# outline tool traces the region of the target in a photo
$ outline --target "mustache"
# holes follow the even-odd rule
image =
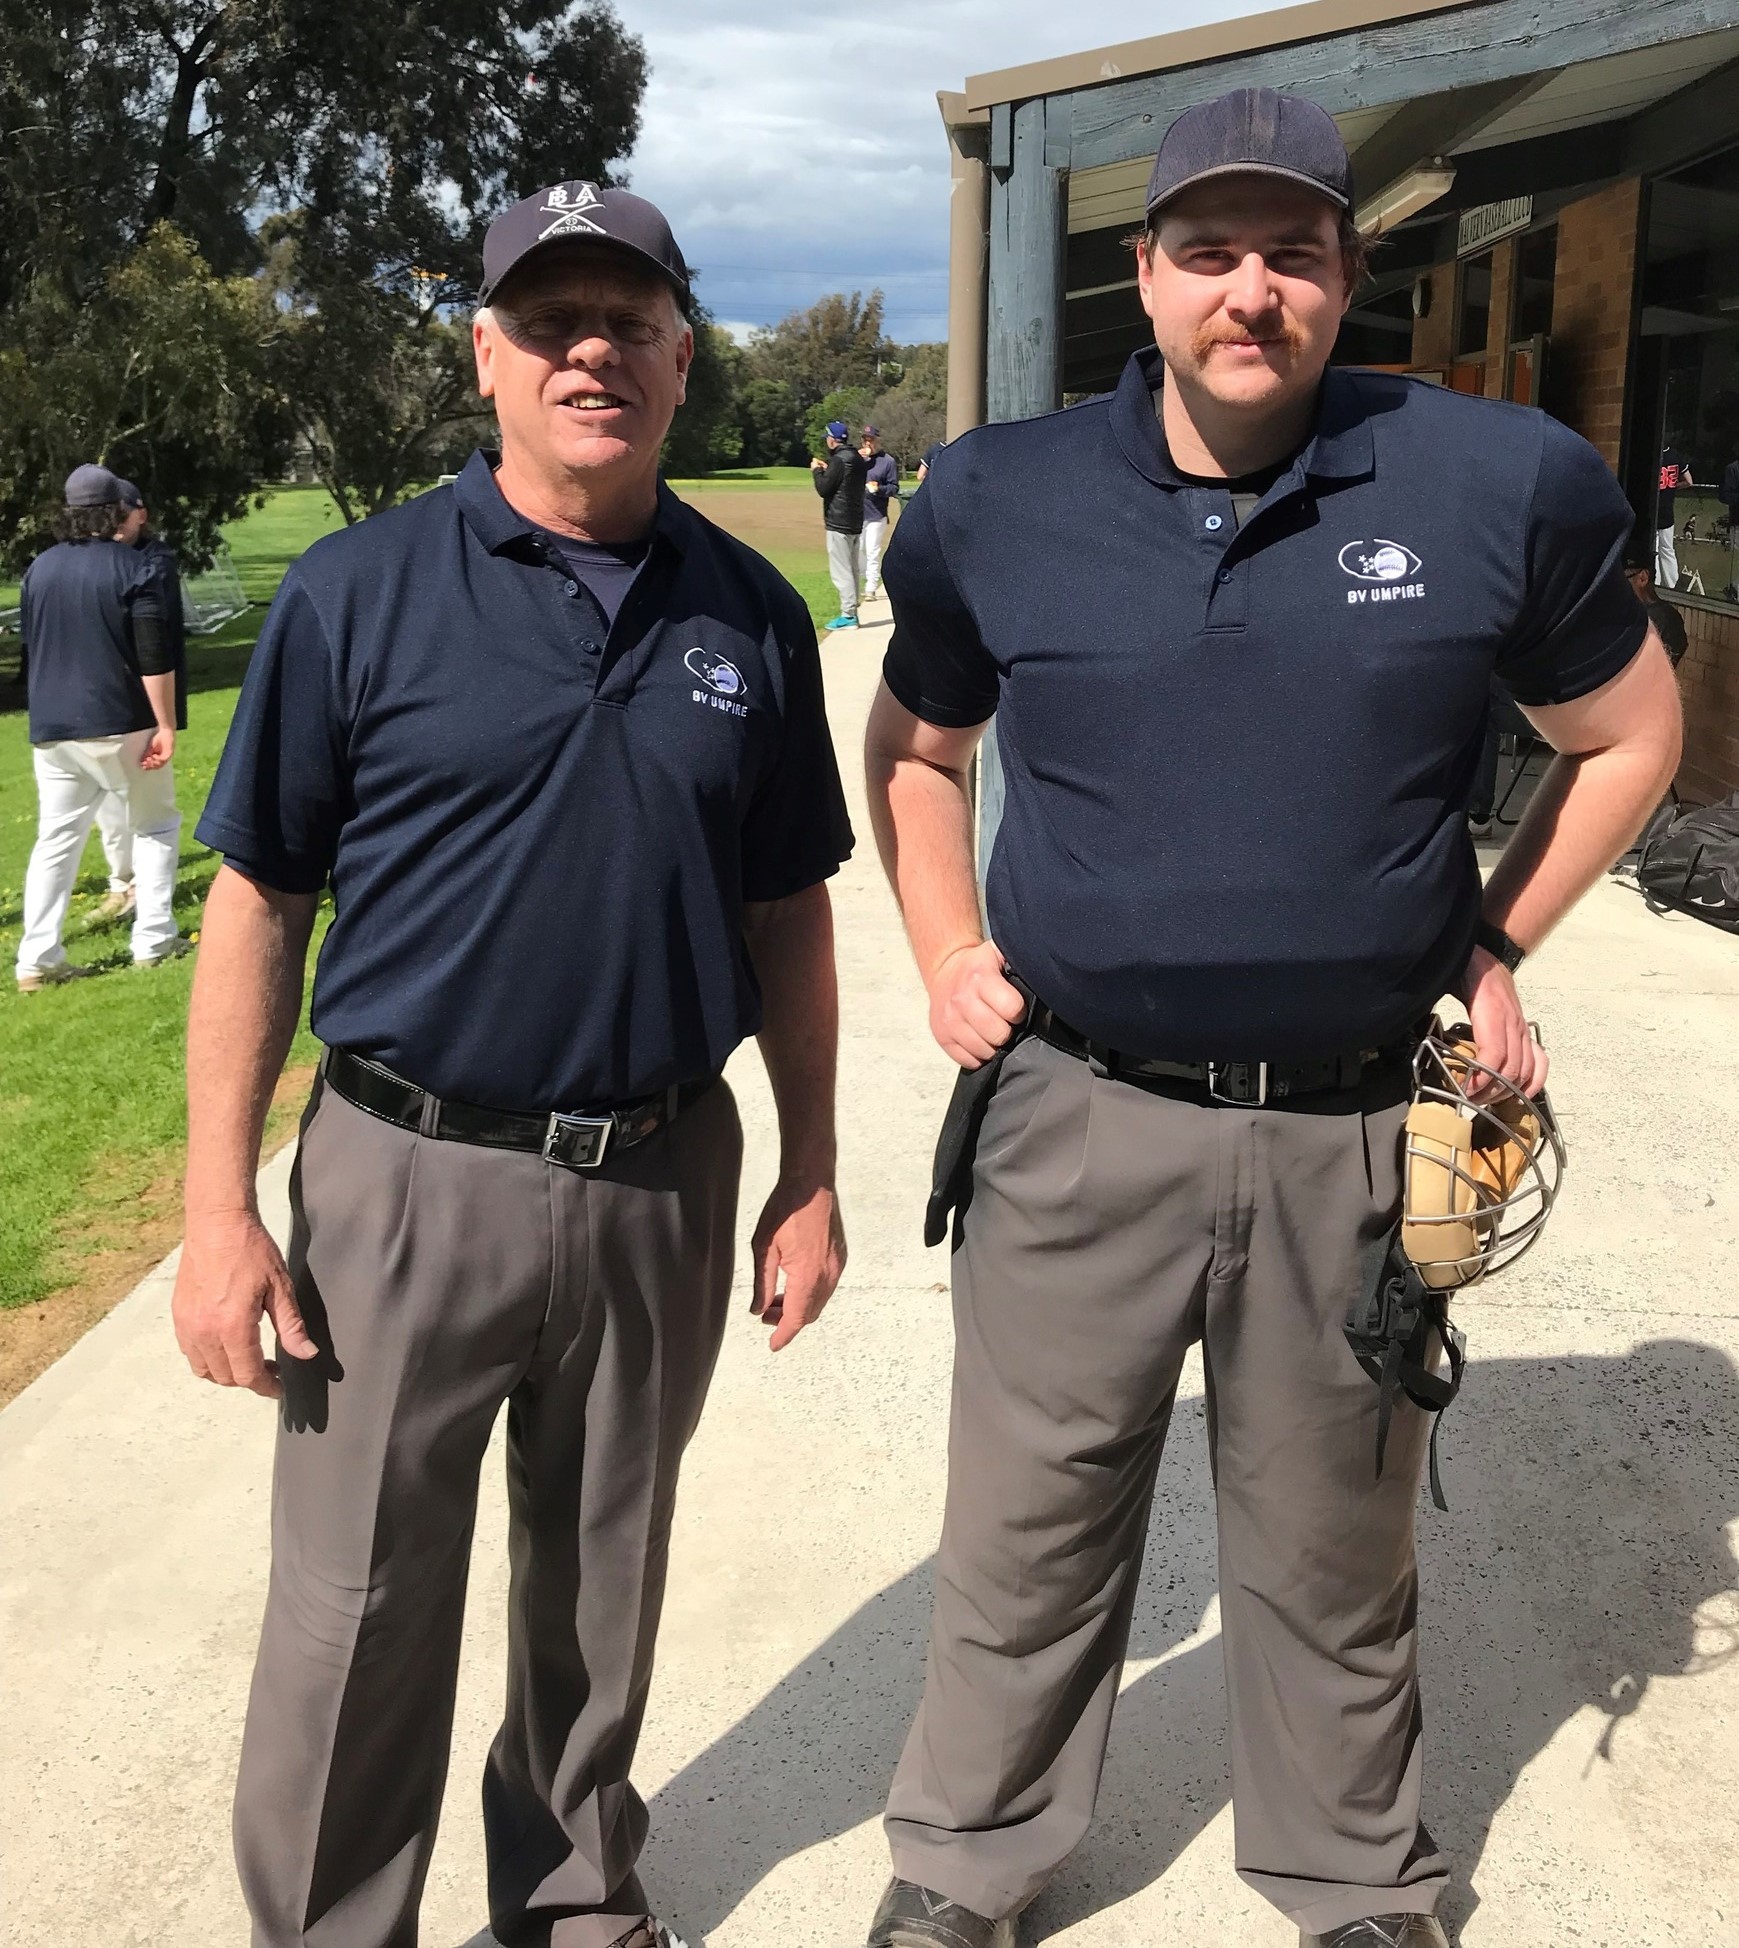
[[[1191,339],[1191,350],[1197,362],[1205,362],[1215,347],[1221,344],[1271,344],[1284,347],[1294,356],[1303,350],[1304,334],[1292,320],[1283,317],[1277,324],[1262,330],[1228,330],[1208,322],[1198,328]]]

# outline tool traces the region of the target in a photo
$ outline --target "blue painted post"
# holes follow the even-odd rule
[[[986,415],[992,422],[1026,418],[1054,410],[1061,405],[1067,193],[1067,122],[1043,98],[993,109],[990,151],[991,173]],[[981,889],[988,869],[1004,800],[1003,776],[993,722],[980,746],[977,861]],[[1066,114],[1070,105],[1066,99],[1057,105]]]

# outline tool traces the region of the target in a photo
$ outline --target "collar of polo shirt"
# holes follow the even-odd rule
[[[1361,479],[1375,473],[1374,444],[1364,399],[1354,375],[1332,366],[1325,370],[1315,423],[1301,459],[1304,475],[1320,479]],[[1132,466],[1160,487],[1175,489],[1200,483],[1189,481],[1174,466],[1155,407],[1155,390],[1163,378],[1162,357],[1156,345],[1138,352],[1127,364],[1112,403],[1111,424],[1119,446]]]
[[[512,506],[501,492],[495,475],[500,459],[499,451],[479,448],[471,455],[454,484],[455,497],[469,525],[493,555],[516,541],[532,539],[540,532],[536,525]],[[667,545],[680,555],[685,552],[689,533],[690,512],[660,477],[657,490],[657,505],[651,537],[655,545]]]

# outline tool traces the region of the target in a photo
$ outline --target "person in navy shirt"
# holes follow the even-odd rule
[[[900,470],[898,461],[882,447],[879,429],[872,424],[864,426],[858,450],[865,464],[863,547],[864,600],[878,599],[881,587],[881,564],[892,523],[892,506],[899,497]]]
[[[33,763],[39,795],[38,833],[26,872],[15,978],[25,993],[84,977],[94,971],[68,959],[61,935],[90,827],[105,802],[115,802],[137,865],[136,899],[108,911],[132,910],[131,950],[135,967],[162,966],[186,952],[172,911],[180,826],[172,762],[177,727],[176,648],[158,577],[123,539],[135,492],[106,467],[87,463],[68,476],[58,541],[30,564],[20,586],[20,617]]]
[[[189,1028],[188,1233],[173,1306],[178,1338],[196,1376],[281,1396],[272,1577],[235,1798],[237,1857],[257,1944],[367,1948],[412,1939],[441,1799],[479,1465],[499,1408],[507,1404],[512,1559],[508,1710],[484,1779],[491,1927],[499,1940],[668,1948],[634,1869],[648,1821],[629,1774],[650,1677],[679,1456],[700,1414],[730,1295],[741,1130],[721,1068],[743,1038],[758,1034],[778,1108],[782,1165],[754,1235],[755,1310],[781,1349],[826,1305],[845,1257],[833,1182],[837,1008],[828,881],[852,847],[823,705],[816,635],[802,599],[763,559],[674,499],[656,467],[692,359],[687,268],[660,212],[624,191],[570,181],[518,202],[490,226],[474,337],[480,388],[500,420],[502,452],[475,454],[454,483],[319,543],[290,568],[264,628],[198,834],[225,857],[209,900]],[[327,1047],[299,1143],[287,1264],[261,1226],[252,1193],[263,1113],[293,1033],[316,909],[333,902],[315,978],[311,1025]],[[272,1319],[278,1358],[261,1359],[260,1315]]]
[[[1362,265],[1348,158],[1332,118],[1305,99],[1244,90],[1182,114],[1157,155],[1136,269],[1156,344],[1129,361],[1115,393],[1043,419],[967,432],[906,510],[886,567],[895,624],[867,742],[871,814],[929,994],[931,1026],[983,1120],[958,1172],[941,1157],[935,1220],[953,1210],[956,1344],[949,1480],[924,1697],[887,1805],[895,1877],[870,1928],[871,1948],[1013,1948],[1016,1917],[1087,1830],[1117,1691],[1158,1462],[1187,1350],[1202,1347],[1218,1505],[1237,1868],[1319,1948],[1444,1948],[1434,1910],[1449,1867],[1422,1823],[1413,1513],[1428,1417],[1403,1399],[1378,1464],[1379,1398],[1343,1334],[1351,1302],[1397,1224],[1411,1054],[1445,990],[1467,1005],[1483,1061],[1530,1092],[1547,1074],[1513,972],[1633,836],[1675,770],[1680,728],[1672,670],[1623,576],[1631,512],[1597,453],[1544,414],[1379,374],[1325,368]],[[1559,755],[1484,888],[1465,820],[1494,676]],[[1007,791],[979,914],[967,772],[992,717]]]

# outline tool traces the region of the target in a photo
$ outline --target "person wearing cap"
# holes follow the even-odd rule
[[[1237,1870],[1319,1948],[1436,1948],[1448,1864],[1424,1825],[1413,1514],[1428,1419],[1401,1399],[1379,1461],[1380,1398],[1342,1330],[1397,1221],[1411,1054],[1446,990],[1467,1005],[1482,1060],[1531,1092],[1546,1076],[1513,972],[1637,830],[1675,768],[1680,728],[1672,671],[1622,572],[1631,511],[1594,449],[1541,412],[1327,363],[1362,266],[1347,155],[1331,117],[1304,99],[1246,90],[1184,112],[1155,159],[1136,274],[1156,343],[1130,360],[1115,393],[1036,421],[967,432],[906,511],[886,562],[894,628],[867,739],[871,815],[928,990],[934,1035],[963,1071],[937,1160],[930,1236],[954,1224],[955,1362],[949,1476],[924,1693],[886,1810],[895,1874],[869,1931],[874,1948],[1010,1948],[1021,1912],[1088,1829],[1130,1627],[1157,1466],[1188,1350],[1202,1349],[1218,1519]],[[1559,754],[1484,891],[1465,816],[1494,672]],[[980,913],[966,778],[975,745],[994,712],[1006,792]]]
[[[186,730],[186,632],[178,562],[172,548],[149,529],[149,511],[138,488],[132,482],[118,478],[124,517],[116,537],[145,559],[155,577],[175,683],[175,724],[178,732]],[[109,871],[108,892],[91,917],[95,923],[131,914],[136,904],[131,827],[126,800],[110,791],[98,802],[96,826]]]
[[[826,625],[832,631],[856,626],[863,575],[863,539],[866,466],[862,455],[851,445],[848,425],[838,420],[826,424],[825,436],[828,458],[811,458],[815,489],[822,500],[829,570],[840,601],[840,613]]]
[[[208,902],[189,1027],[188,1226],[173,1308],[178,1339],[196,1376],[280,1397],[270,1588],[238,1772],[234,1834],[256,1947],[386,1948],[413,1940],[442,1797],[480,1463],[506,1405],[511,1566],[506,1715],[483,1779],[491,1927],[499,1941],[567,1948],[669,1948],[634,1870],[648,1821],[629,1772],[648,1692],[680,1456],[700,1413],[728,1310],[742,1138],[723,1064],[744,1037],[758,1033],[778,1112],[781,1165],[753,1238],[755,1310],[779,1350],[822,1310],[844,1263],[833,1181],[836,995],[828,882],[852,845],[825,715],[815,632],[802,599],[762,558],[677,501],[657,469],[692,358],[687,268],[660,212],[620,189],[566,181],[512,205],[488,229],[474,341],[479,388],[501,425],[501,452],[474,454],[455,482],[317,543],[290,568],[262,631],[198,835],[224,856]],[[253,1194],[262,1118],[295,1025],[316,906],[333,902],[313,988],[312,1026],[326,1048],[299,1140],[287,1261],[261,1226]],[[261,1358],[260,1316],[275,1328],[276,1360]]]
[[[156,574],[122,538],[135,510],[138,493],[105,467],[83,464],[67,477],[56,542],[29,565],[20,587],[20,626],[40,818],[23,890],[23,927],[14,968],[18,989],[27,993],[82,977],[94,971],[70,962],[61,938],[74,884],[93,821],[110,793],[123,805],[137,872],[130,946],[135,967],[155,967],[186,952],[172,912],[180,820],[175,801],[172,761],[177,726],[175,652]]]
[[[899,496],[900,469],[898,461],[883,449],[879,429],[872,424],[864,425],[858,449],[866,469],[863,509],[863,560],[864,600],[875,600],[880,594],[882,556],[891,524],[891,507]]]

